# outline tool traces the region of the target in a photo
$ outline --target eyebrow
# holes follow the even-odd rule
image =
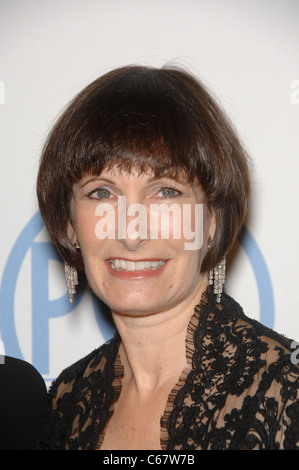
[[[114,184],[116,182],[108,178],[99,176],[94,176],[96,177],[92,177],[86,181],[82,184],[81,183],[81,188],[85,187],[88,184],[92,182],[96,182],[96,181],[100,180],[106,183]]]
[[[104,176],[98,175],[100,176],[95,176],[91,177],[86,181],[82,184],[80,185],[81,187],[82,188],[86,186],[88,184],[93,182],[100,181],[104,183],[113,184],[115,184],[117,177],[114,180]],[[175,180],[175,179],[165,176],[158,177],[152,176],[147,181],[147,183],[152,183],[152,182],[161,180],[166,179],[176,181],[177,184],[184,184],[183,182]]]

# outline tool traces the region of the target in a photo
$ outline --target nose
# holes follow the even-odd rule
[[[127,250],[130,251],[136,251],[148,241],[140,238],[137,238],[134,240],[128,237],[124,239],[118,239],[118,243],[119,242],[124,245]]]
[[[132,202],[130,205],[124,196],[118,200],[117,227],[117,240],[121,243],[125,245],[128,250],[132,251],[136,251],[140,245],[144,245],[149,240],[148,219],[148,212],[146,207],[141,203]]]

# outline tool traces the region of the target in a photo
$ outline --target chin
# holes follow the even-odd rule
[[[125,294],[123,297],[119,293],[115,302],[116,296],[110,303],[109,299],[105,299],[107,304],[113,312],[129,316],[147,316],[159,311],[161,311],[161,302],[157,301],[153,301],[153,295],[149,296],[144,296],[140,297],[136,296],[128,298],[127,299]]]
[[[122,301],[117,303],[113,303],[110,307],[112,311],[121,313],[125,315],[138,316],[145,316],[151,314],[155,310],[155,306],[150,304],[147,302],[138,301],[132,302],[126,302]]]

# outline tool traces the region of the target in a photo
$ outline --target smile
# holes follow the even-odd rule
[[[149,270],[154,271],[160,269],[166,262],[166,260],[153,260],[139,261],[135,261],[120,259],[114,259],[108,261],[112,269],[119,272],[123,271],[128,272],[143,271],[147,271]]]

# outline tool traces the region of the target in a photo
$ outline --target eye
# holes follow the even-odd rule
[[[103,187],[100,187],[95,190],[91,191],[87,196],[99,199],[107,199],[111,197],[111,194],[109,190]]]
[[[159,192],[159,195],[164,198],[171,198],[176,196],[180,194],[180,192],[174,188],[170,187],[163,187],[165,188],[161,188]]]

